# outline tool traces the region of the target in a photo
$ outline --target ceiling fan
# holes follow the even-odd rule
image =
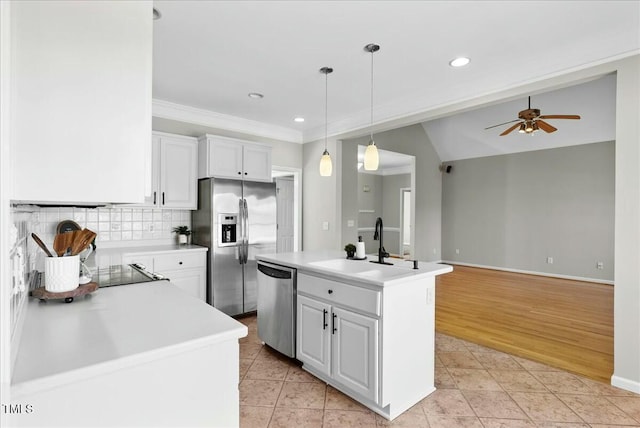
[[[502,132],[499,136],[505,136],[517,128],[519,128],[519,133],[522,133],[534,135],[534,133],[540,129],[548,133],[554,132],[558,129],[541,119],[580,119],[580,115],[540,115],[540,109],[531,109],[530,95],[528,98],[528,109],[518,112],[518,119],[485,128],[485,130],[515,122],[519,122]]]

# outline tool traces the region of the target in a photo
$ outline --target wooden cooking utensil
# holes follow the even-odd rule
[[[97,235],[96,233],[86,228],[81,231],[78,231],[76,236],[74,240],[71,245],[71,255],[76,255],[85,250],[91,243]]]
[[[34,240],[39,247],[46,253],[48,257],[53,257],[52,253],[49,251],[47,247],[41,239],[34,233],[31,234],[31,235]]]
[[[72,246],[72,244],[76,238],[79,231],[69,231],[71,232],[59,233],[55,235],[54,242],[54,250],[59,257],[63,256],[68,248]]]

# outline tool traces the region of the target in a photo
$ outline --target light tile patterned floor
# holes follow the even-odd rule
[[[393,421],[388,421],[302,370],[298,363],[262,345],[257,336],[257,320],[254,316],[240,319],[249,328],[249,336],[240,340],[240,426],[244,428],[273,427],[330,427],[334,428],[392,426],[418,428],[477,428],[520,427],[578,428],[640,427],[640,396],[608,385],[441,334],[436,334],[436,391]]]

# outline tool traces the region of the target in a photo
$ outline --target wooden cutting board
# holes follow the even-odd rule
[[[94,282],[89,282],[89,283],[81,285],[76,289],[64,292],[50,292],[45,289],[45,287],[40,287],[33,290],[30,294],[32,297],[40,299],[42,301],[64,299],[65,303],[71,303],[75,297],[79,297],[93,292],[98,289],[98,283]]]

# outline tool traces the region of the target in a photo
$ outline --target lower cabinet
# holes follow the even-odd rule
[[[335,304],[331,304],[314,298],[298,294],[297,303],[297,358],[320,374],[327,376],[365,398],[374,402],[379,402],[378,373],[379,363],[378,318],[362,315]],[[304,275],[299,275],[298,282],[304,281]],[[331,286],[329,280],[327,285]]]
[[[353,281],[333,278],[331,273],[323,274],[297,269],[297,308],[296,358],[302,362],[304,369],[390,421],[434,391],[435,277],[420,277],[389,286],[370,285],[364,281]]]
[[[122,257],[124,264],[137,263],[143,264],[147,270],[160,274],[168,278],[172,284],[191,295],[206,302],[206,251],[199,251],[177,250],[168,252],[156,253],[134,253],[124,254]]]

